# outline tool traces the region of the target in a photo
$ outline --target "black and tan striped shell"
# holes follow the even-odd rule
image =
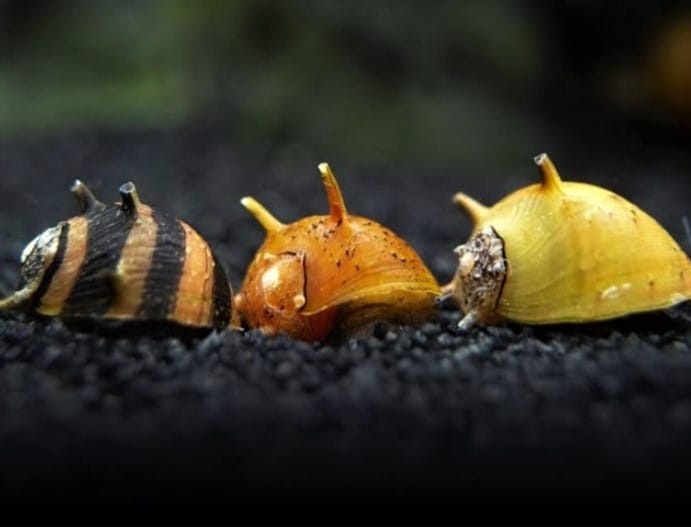
[[[234,324],[235,316],[232,305],[232,290],[224,270],[208,243],[188,224],[141,203],[133,183],[129,182],[120,187],[121,202],[109,207],[97,200],[85,184],[76,179],[71,189],[81,209],[81,213],[46,230],[28,244],[21,255],[20,283],[17,291],[7,299],[0,301],[0,309],[18,308],[42,315],[64,318],[96,318],[103,319],[169,322],[184,326],[222,329]]]

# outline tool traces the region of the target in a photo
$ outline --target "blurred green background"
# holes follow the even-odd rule
[[[352,156],[364,162],[391,158],[423,163],[448,162],[494,155],[530,157],[568,136],[575,137],[616,126],[655,131],[653,135],[687,143],[691,126],[691,9],[688,2],[626,1],[390,0],[225,0],[0,0],[0,135],[5,140],[53,136],[85,129],[122,130],[212,126],[223,128],[234,147],[260,153],[277,144],[295,144],[340,157]]]

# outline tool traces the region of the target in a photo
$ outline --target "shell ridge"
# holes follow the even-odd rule
[[[510,263],[506,257],[506,248],[505,241],[499,234],[493,226],[490,227],[495,236],[499,239],[501,246],[501,258],[504,263],[505,269],[502,275],[502,279],[499,288],[495,303],[494,302],[493,311],[496,313],[498,307],[507,281],[507,277],[511,271],[510,268]]]
[[[332,292],[328,301],[315,306],[309,304],[309,297],[307,297],[307,301],[301,312],[307,316],[318,313],[328,308],[344,304],[350,302],[354,302],[362,298],[371,298],[379,296],[385,291],[398,291],[408,293],[428,293],[432,299],[439,295],[439,290],[422,282],[412,282],[408,279],[400,279],[402,280],[388,282],[385,284],[376,284],[366,287],[361,287],[357,285],[360,280],[347,283]],[[374,274],[381,271],[373,270],[369,274]],[[373,295],[376,291],[380,295]]]
[[[122,250],[134,223],[134,217],[121,214],[120,209],[113,207],[104,210],[88,219],[86,247],[86,255],[71,291],[65,303],[63,312],[68,315],[78,315],[87,314],[102,315],[110,306],[115,295],[113,279]]]
[[[164,319],[168,317],[175,305],[179,283],[182,275],[185,252],[185,232],[179,221],[167,215],[156,211],[152,211],[152,218],[157,226],[155,245],[150,265],[147,272],[140,302],[136,315],[141,318]]]
[[[222,264],[213,250],[209,248],[213,261],[214,266],[212,304],[212,318],[213,326],[218,329],[225,328],[231,321],[231,317],[234,315],[231,294],[230,285],[226,277]]]
[[[507,279],[502,286],[502,292],[495,310],[501,316],[514,320],[521,320],[527,313],[544,312],[555,312],[573,300],[566,297],[569,291],[568,280],[577,280],[580,285],[584,279],[582,272],[573,272],[581,264],[578,255],[583,254],[582,239],[576,236],[571,223],[565,223],[558,220],[567,210],[574,214],[574,210],[569,209],[570,200],[566,194],[546,196],[538,192],[529,202],[530,208],[517,210],[516,219],[529,212],[528,217],[538,214],[537,229],[518,229],[517,225],[525,225],[514,218],[511,233],[512,244],[504,243],[505,258],[507,263]],[[538,260],[549,272],[533,268]],[[524,276],[519,284],[514,280],[514,276]],[[505,239],[509,239],[509,234],[497,234]],[[550,291],[559,291],[560,295],[549,294]],[[516,237],[523,243],[516,244]]]

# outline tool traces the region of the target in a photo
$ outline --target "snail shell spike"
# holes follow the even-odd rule
[[[539,167],[543,179],[542,186],[545,190],[554,190],[559,192],[563,192],[563,186],[561,178],[556,168],[549,157],[545,152],[534,157],[534,162]]]
[[[268,233],[272,233],[278,231],[285,225],[278,220],[262,205],[252,197],[245,197],[241,199],[241,204],[252,214]]]
[[[347,213],[341,190],[332,171],[328,163],[324,162],[318,165],[326,191],[330,209],[329,214],[332,219],[336,221],[341,221],[346,217]]]
[[[91,191],[88,186],[78,179],[76,179],[73,183],[70,189],[77,201],[82,214],[105,209],[106,205],[98,200]]]
[[[138,195],[135,185],[131,182],[127,182],[120,187],[119,191],[122,201],[121,207],[123,211],[134,216],[136,216],[143,205]]]
[[[480,223],[486,215],[489,208],[460,191],[453,196],[453,202],[460,206],[460,208],[464,211],[474,224]]]

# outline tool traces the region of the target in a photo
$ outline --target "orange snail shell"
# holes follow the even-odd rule
[[[267,231],[267,237],[248,268],[241,290],[236,296],[235,303],[242,319],[250,328],[259,328],[267,334],[286,333],[296,338],[311,341],[322,340],[335,333],[349,334],[378,320],[385,320],[403,323],[414,323],[434,317],[436,309],[435,301],[440,292],[439,285],[416,252],[404,241],[387,228],[372,220],[347,213],[340,189],[328,165],[324,163],[319,165],[330,208],[329,215],[307,217],[290,224],[281,223],[251,197],[243,198],[242,203],[257,219]]]

